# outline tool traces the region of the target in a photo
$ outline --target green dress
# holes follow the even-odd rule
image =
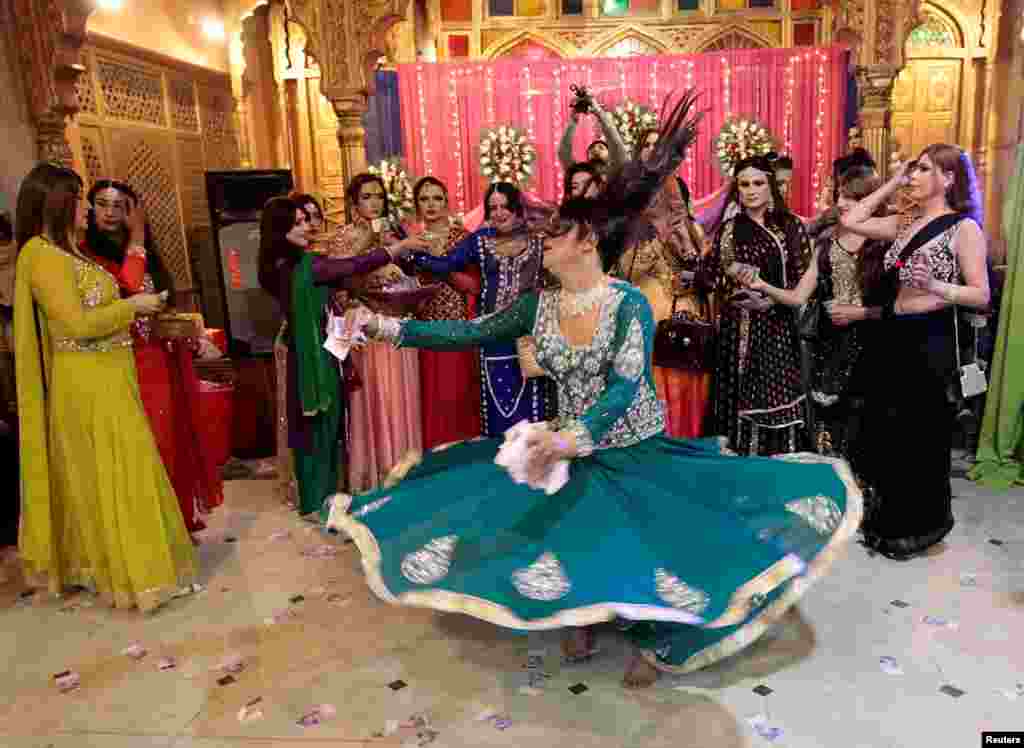
[[[809,455],[787,455],[784,459],[742,458],[726,453],[718,440],[680,441],[663,437],[665,417],[652,380],[651,355],[655,328],[648,302],[634,286],[614,281],[602,302],[598,327],[590,345],[571,346],[559,332],[557,290],[525,295],[506,311],[471,321],[402,322],[397,345],[447,350],[534,335],[538,361],[557,383],[560,413],[556,427],[573,431],[582,455],[572,461],[569,482],[552,497],[514,482],[495,462],[498,440],[479,440],[433,451],[392,487],[362,496],[336,496],[328,524],[349,534],[361,551],[370,588],[387,602],[462,613],[518,630],[539,630],[621,619],[650,662],[663,670],[683,672],[700,668],[749,644],[825,572],[861,521],[861,497],[845,463]]]

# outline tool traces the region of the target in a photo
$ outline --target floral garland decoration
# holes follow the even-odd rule
[[[413,185],[408,172],[397,158],[389,157],[368,168],[368,172],[381,178],[391,210],[395,218],[402,220],[415,214],[415,208],[413,196]]]
[[[775,139],[764,125],[750,117],[734,117],[726,120],[712,144],[713,154],[723,175],[732,178],[734,165],[743,159],[755,156],[766,156],[776,150]]]
[[[481,133],[480,146],[480,162],[481,173],[485,180],[491,183],[502,182],[509,182],[521,187],[525,185],[533,174],[534,163],[537,157],[536,150],[522,131],[510,126],[504,125],[486,129]]]
[[[630,99],[627,99],[612,112],[612,121],[629,154],[634,153],[639,138],[642,132],[653,129],[657,129],[659,125],[657,114],[647,107],[636,103]]]

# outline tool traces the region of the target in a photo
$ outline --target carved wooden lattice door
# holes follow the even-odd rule
[[[182,217],[176,187],[172,138],[162,133],[125,128],[109,130],[110,152],[113,158],[113,172],[124,176],[143,197],[149,221],[161,255],[178,288],[191,288],[191,270],[186,249]]]

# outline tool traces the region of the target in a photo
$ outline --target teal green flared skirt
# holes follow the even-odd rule
[[[861,523],[862,498],[846,463],[813,455],[787,455],[781,458],[746,458],[724,453],[719,439],[680,441],[658,436],[629,447],[603,450],[572,462],[569,482],[553,496],[513,483],[506,471],[493,463],[500,441],[480,440],[435,449],[417,464],[407,463],[387,488],[358,497],[335,496],[327,525],[348,534],[359,548],[370,588],[386,602],[467,614],[506,627],[530,631],[619,620],[646,623],[626,628],[650,662],[663,671],[686,672],[701,668],[750,644],[824,574]]]

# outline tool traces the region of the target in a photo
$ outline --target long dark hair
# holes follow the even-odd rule
[[[75,254],[71,236],[75,228],[75,216],[83,185],[81,177],[75,171],[47,162],[36,165],[23,180],[18,193],[15,224],[15,235],[19,251],[32,237],[46,233],[56,245],[68,253]]]
[[[865,299],[871,298],[878,287],[884,273],[884,258],[890,242],[866,239],[863,243],[857,258],[857,268],[861,283],[862,294]],[[854,166],[846,170],[838,188],[839,195],[848,199],[858,201],[862,200],[882,186],[882,181],[870,166]],[[883,217],[888,213],[884,202],[873,215],[873,217]]]
[[[287,240],[286,236],[296,224],[296,211],[302,209],[295,201],[288,197],[279,196],[272,198],[264,205],[261,216],[260,229],[259,264],[258,276],[261,287],[276,298],[280,292],[278,268],[282,263],[297,264],[305,251]]]
[[[109,234],[101,230],[96,222],[95,211],[95,200],[98,193],[111,188],[123,194],[130,201],[132,210],[140,203],[139,197],[132,187],[126,183],[114,180],[105,179],[96,181],[88,192],[87,199],[90,205],[86,235],[86,244],[90,252],[96,256],[120,264],[124,261],[129,237],[123,226],[117,234]],[[156,291],[174,291],[173,278],[162,261],[148,220],[144,227],[144,238],[143,245],[146,250],[146,271],[152,279]]]
[[[383,195],[383,213],[381,217],[385,219],[391,217],[390,204],[385,185],[381,177],[368,172],[364,172],[353,177],[346,190],[346,198],[352,212],[353,217],[358,212],[357,208],[360,193],[364,185],[375,182],[380,186]]]
[[[525,216],[525,211],[520,190],[514,184],[506,182],[494,182],[487,189],[484,196],[484,210],[485,220],[489,220],[491,216],[490,198],[496,193],[504,195],[506,198],[509,210],[517,216],[521,218]]]
[[[649,230],[639,218],[667,177],[675,173],[684,159],[687,151],[696,139],[697,128],[705,113],[694,111],[698,95],[691,89],[683,92],[678,102],[670,108],[669,103],[673,94],[666,97],[658,140],[648,160],[643,162],[637,155],[608,177],[605,190],[592,201],[591,223],[600,238],[599,249],[605,270],[615,267],[635,232],[644,232]]]

